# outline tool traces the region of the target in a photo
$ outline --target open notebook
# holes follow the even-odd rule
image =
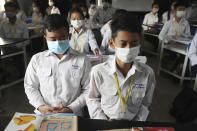
[[[77,121],[77,116],[74,116],[74,114],[49,114],[42,116],[34,114],[19,113],[15,113],[15,114],[10,122],[6,128],[5,131],[43,131],[76,131],[78,130]]]

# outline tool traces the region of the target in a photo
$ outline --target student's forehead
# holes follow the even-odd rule
[[[181,5],[182,6],[178,6],[177,9],[185,9],[185,6]]]
[[[17,10],[13,7],[8,7],[4,10],[10,12],[12,11],[13,12]]]
[[[73,12],[71,15],[71,17],[82,17],[81,13],[79,12]]]
[[[118,31],[116,36],[115,39],[122,40],[129,40],[138,39],[139,38],[139,34],[136,32],[122,31]]]
[[[65,27],[61,27],[61,28],[54,30],[50,31],[49,32],[47,28],[46,30],[46,34],[49,35],[54,35],[55,34],[60,36],[64,35],[68,35],[68,32]]]

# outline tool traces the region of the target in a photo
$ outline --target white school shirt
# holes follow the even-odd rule
[[[103,38],[100,48],[101,53],[104,55],[116,54],[115,53],[115,49],[111,48],[109,44],[109,40],[113,37],[112,36],[111,32],[109,32],[103,36]]]
[[[46,12],[48,15],[53,14],[60,14],[60,12],[58,8],[54,6],[53,7],[51,10],[49,6],[46,10]]]
[[[188,7],[186,10],[186,19],[197,19],[197,7]]]
[[[22,21],[25,22],[27,21],[27,17],[25,13],[23,12],[25,11],[19,10],[18,10],[16,15],[17,19]],[[0,14],[0,21],[8,19],[7,18],[5,11],[1,11]]]
[[[115,12],[115,9],[110,7],[105,11],[103,8],[98,8],[96,11],[95,15],[93,17],[93,22],[96,23],[103,24],[107,23],[111,18],[112,20],[112,16]]]
[[[153,70],[148,66],[142,63],[135,62],[125,78],[119,70],[117,69],[115,59],[114,60],[110,60],[106,62],[93,67],[90,78],[90,87],[89,92],[87,96],[86,102],[89,110],[90,117],[93,119],[125,119],[139,121],[145,121],[149,113],[148,107],[152,101],[153,93],[155,86],[155,78]],[[116,71],[120,87],[121,93],[124,99],[128,91],[131,80],[131,76],[135,73],[135,77],[132,85],[132,89],[129,96],[127,103],[126,109],[126,113],[124,113],[122,108],[120,98],[118,94],[117,87],[114,75]]]
[[[32,17],[32,23],[39,24],[41,24],[43,22],[43,18],[41,12],[39,15],[35,12],[33,12]]]
[[[89,54],[91,53],[89,49],[91,49],[93,52],[95,49],[99,49],[94,35],[92,31],[93,30],[88,29],[83,27],[79,33],[76,32],[74,28],[71,28],[70,32],[71,34],[71,38],[69,42],[71,48],[78,51],[82,53]]]
[[[168,13],[169,11],[167,11],[163,13],[162,18],[162,23],[165,24],[168,20]],[[175,17],[174,16],[170,10],[170,18],[169,20],[171,20]]]
[[[95,15],[95,14],[97,10],[97,6],[95,5],[91,5],[88,11],[91,21],[92,20],[94,15]]]
[[[144,25],[152,25],[159,21],[158,14],[158,13],[155,15],[154,16],[152,12],[148,13],[147,13],[144,18],[143,25],[143,27],[145,29],[143,30],[148,30],[148,28],[149,27],[145,26]]]
[[[48,50],[37,54],[33,56],[27,68],[24,81],[25,92],[29,100],[29,103],[35,107],[35,113],[41,113],[36,109],[42,105],[49,105],[53,107],[59,107],[62,103],[64,107],[68,107],[77,115],[82,116],[82,108],[86,105],[85,99],[89,86],[89,74],[91,67],[91,65],[87,57],[75,51],[70,48],[61,60],[54,54]]]
[[[8,19],[4,20],[3,20],[0,25],[0,37],[5,38],[29,38],[28,29],[27,24],[22,21],[17,19],[15,23],[16,24],[11,24]]]
[[[165,40],[165,38],[167,38],[169,36],[190,36],[191,32],[190,31],[190,27],[188,21],[186,19],[182,18],[180,22],[178,24],[177,21],[175,19],[174,17],[174,19],[167,21],[164,25],[159,35],[159,39],[161,40]]]
[[[101,53],[107,55],[116,53],[115,52],[115,50],[111,48],[108,42],[109,42],[109,41],[112,37],[112,33],[110,25],[112,20],[111,20],[105,24],[101,29],[101,33],[103,36],[103,38],[100,49]]]
[[[191,62],[191,64],[192,66],[197,65],[197,32],[193,39],[191,43],[191,45],[189,49],[189,58]]]

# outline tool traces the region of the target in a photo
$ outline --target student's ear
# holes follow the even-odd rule
[[[108,43],[112,49],[115,49],[114,43],[112,38],[110,39],[109,39]]]

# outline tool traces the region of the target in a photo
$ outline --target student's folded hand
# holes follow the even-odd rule
[[[99,55],[99,50],[98,49],[94,49],[94,52],[93,50],[94,55],[97,55],[95,56]]]
[[[60,103],[60,107],[55,107],[53,111],[53,113],[73,113],[73,112],[70,108],[66,107],[63,107],[62,103],[61,105]]]
[[[45,113],[49,112],[53,112],[54,108],[48,105],[43,105],[39,107],[38,108],[38,109],[40,112],[45,114]]]

